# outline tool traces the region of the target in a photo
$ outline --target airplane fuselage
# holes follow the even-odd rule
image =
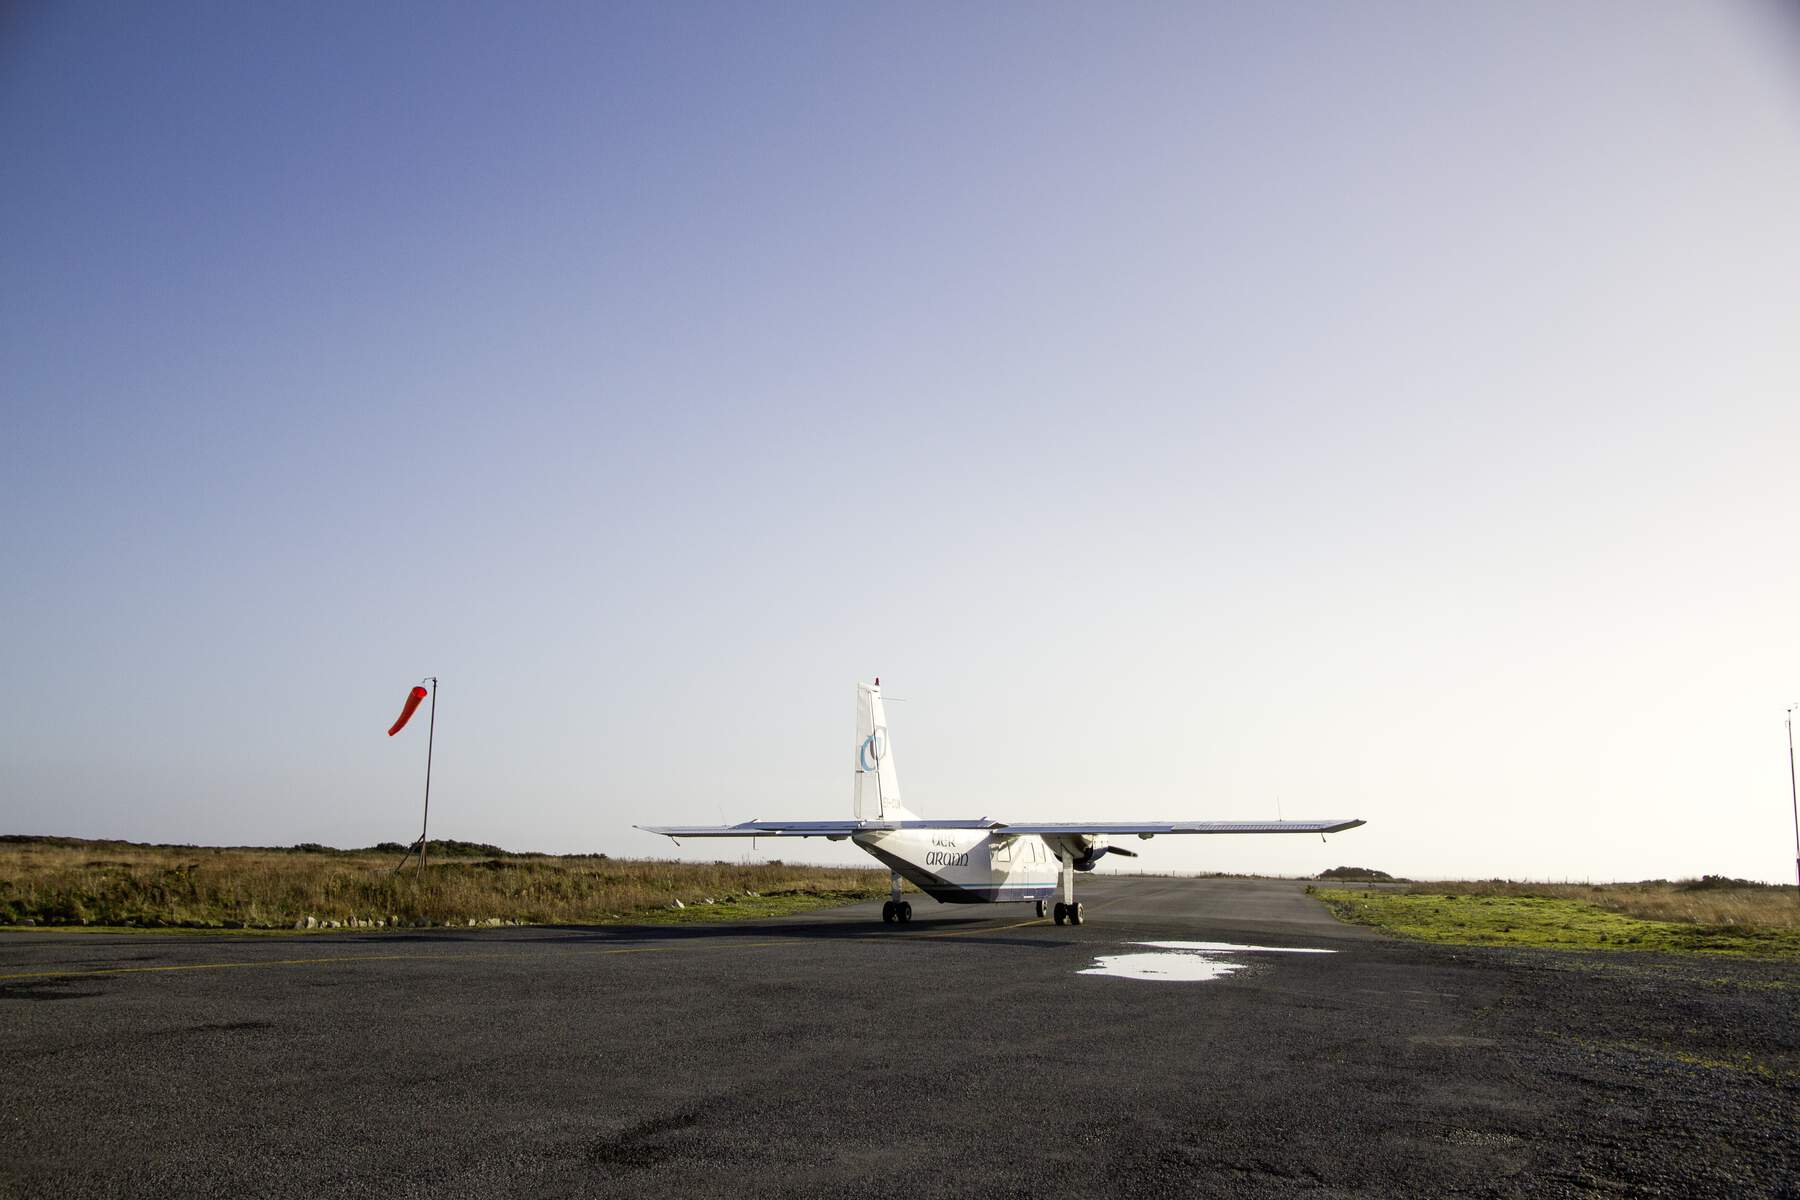
[[[1062,863],[1058,849],[1041,836],[998,837],[980,830],[887,830],[856,833],[851,841],[940,903],[968,903],[1051,900],[1055,897]]]

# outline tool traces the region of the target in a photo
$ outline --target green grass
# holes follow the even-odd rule
[[[585,925],[631,924],[636,925],[693,924],[781,917],[854,903],[888,895],[885,884],[876,889],[785,893],[720,899],[709,905],[701,901],[676,909],[670,906],[588,916],[572,922]],[[309,933],[376,932],[368,925],[353,929],[314,929],[163,925],[34,925],[0,924],[0,931],[15,932],[178,934],[188,936],[247,936],[270,937],[299,936]],[[468,927],[468,918],[441,922],[444,927]],[[521,920],[513,923],[524,925],[534,923]],[[474,927],[486,927],[482,921]]]
[[[1440,943],[1553,948],[1575,950],[1637,950],[1800,959],[1800,928],[1744,925],[1716,925],[1643,919],[1574,899],[1525,895],[1441,894],[1375,890],[1317,889],[1315,893],[1340,920],[1373,926],[1404,937]]]
[[[506,924],[682,923],[782,915],[884,896],[889,886],[886,870],[772,863],[697,863],[509,853],[467,843],[441,854],[434,842],[429,872],[419,873],[416,861],[396,875],[397,855],[375,848],[352,852],[312,846],[283,849],[154,846],[0,837],[0,927],[185,930],[195,932],[296,932],[313,930]]]

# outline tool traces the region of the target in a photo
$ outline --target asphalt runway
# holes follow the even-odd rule
[[[1800,975],[1791,964],[1443,948],[1399,942],[1335,923],[1298,883],[1104,877],[1079,881],[1089,920],[1078,929],[1031,919],[1027,905],[943,907],[917,897],[911,926],[883,927],[875,904],[740,925],[360,932],[260,938],[32,933],[0,935],[0,1193],[13,1196],[624,1196],[641,1197],[882,1196],[1800,1196]],[[1146,965],[1160,972],[1226,965],[1221,977],[1186,981],[1083,972]],[[1248,944],[1272,949],[1200,955],[1136,945],[1161,941]]]

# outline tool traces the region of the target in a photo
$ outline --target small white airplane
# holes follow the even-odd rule
[[[922,820],[903,805],[877,677],[874,684],[857,683],[854,819],[843,821],[750,821],[728,826],[636,827],[672,839],[712,837],[824,837],[833,841],[850,840],[890,869],[892,898],[883,905],[882,918],[887,924],[911,921],[912,905],[900,897],[903,878],[941,903],[1034,902],[1039,918],[1061,887],[1052,912],[1056,924],[1082,925],[1083,907],[1074,897],[1074,874],[1088,871],[1107,853],[1136,857],[1136,852],[1108,844],[1111,837],[1134,835],[1145,840],[1161,834],[1332,833],[1364,825],[1361,819],[1254,822],[1005,822],[990,820]]]

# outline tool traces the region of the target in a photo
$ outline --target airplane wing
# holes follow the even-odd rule
[[[1362,819],[1309,820],[1244,822],[1220,821],[1149,822],[1059,822],[1055,823],[995,822],[988,826],[993,832],[1019,835],[1136,835],[1146,839],[1157,835],[1220,834],[1329,833],[1351,829],[1366,824]]]
[[[673,838],[728,837],[824,837],[842,840],[859,833],[906,829],[929,830],[984,830],[1005,835],[1135,835],[1147,839],[1156,835],[1213,834],[1332,833],[1364,825],[1362,819],[1346,819],[1245,822],[1203,821],[1175,822],[1000,822],[984,818],[977,820],[943,821],[917,820],[887,821],[774,821],[754,820],[733,825],[657,827],[635,826],[645,831]]]
[[[857,833],[907,829],[981,830],[991,828],[995,822],[984,819],[959,821],[862,821],[852,820],[830,821],[773,821],[755,820],[727,826],[688,826],[666,827],[634,826],[647,832],[676,838],[721,837],[823,837],[845,839]]]

